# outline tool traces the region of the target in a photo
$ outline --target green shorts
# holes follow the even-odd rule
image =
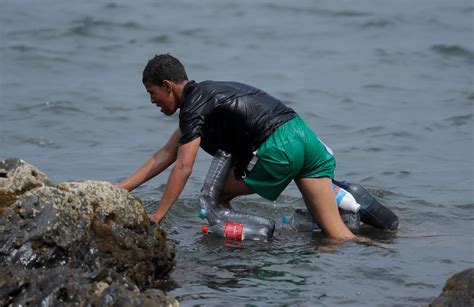
[[[258,160],[248,175],[242,180],[258,194],[265,198],[274,201],[294,178],[315,178],[328,177],[333,179],[335,167],[335,159],[331,151],[316,135],[306,124],[301,117],[297,116],[281,126],[269,137],[265,141],[259,148],[256,154]]]

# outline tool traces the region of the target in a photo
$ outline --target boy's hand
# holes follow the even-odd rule
[[[155,214],[148,214],[148,217],[152,222],[159,223],[160,221],[159,217]]]

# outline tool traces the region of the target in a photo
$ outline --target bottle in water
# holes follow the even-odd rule
[[[393,230],[397,229],[399,224],[399,219],[390,209],[384,206],[368,192],[365,188],[358,184],[350,183],[346,181],[339,182],[333,179],[333,183],[340,187],[341,187],[350,192],[355,199],[360,205],[360,219],[363,223],[371,225],[377,228]]]
[[[236,211],[221,207],[218,202],[219,195],[224,185],[232,165],[232,156],[228,153],[221,150],[216,152],[205,180],[199,199],[200,209],[199,216],[208,220],[209,226],[204,227],[203,230],[209,231],[229,239],[242,240],[266,240],[271,238],[275,227],[275,223],[272,219],[261,216]]]
[[[315,223],[311,215],[308,210],[304,209],[295,209],[295,212],[290,216],[283,216],[282,222],[290,227],[290,228],[299,232],[309,232],[321,230],[318,224]]]
[[[333,188],[335,193],[336,201],[337,204],[339,208],[356,213],[360,210],[361,206],[351,194],[341,187],[333,183]]]
[[[290,216],[284,216],[281,221],[292,229],[301,232],[309,232],[322,230],[321,229],[318,224],[314,222],[313,218],[308,210],[299,208]],[[360,225],[360,215],[357,211],[357,213],[339,208],[339,210],[341,217],[343,221],[349,229],[354,230],[358,230]]]
[[[217,223],[209,226],[205,225],[202,228],[203,233],[207,234],[207,233],[211,232],[230,240],[254,240],[258,241],[262,240],[266,240],[272,236],[268,233],[268,229],[264,227],[254,227],[250,225],[241,223],[225,222],[227,223]]]

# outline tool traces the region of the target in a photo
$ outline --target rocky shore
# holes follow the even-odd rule
[[[429,306],[432,307],[443,307],[450,306],[454,307],[467,306],[474,306],[474,268],[470,268],[465,270],[461,272],[456,273],[447,280],[442,292]]]
[[[160,284],[175,266],[174,246],[167,240],[165,231],[155,224],[150,223],[143,206],[139,199],[107,182],[89,180],[54,184],[44,174],[31,164],[15,158],[0,160],[0,305],[31,305],[52,306],[73,304],[83,306],[157,306],[178,306],[178,302],[159,289]]]

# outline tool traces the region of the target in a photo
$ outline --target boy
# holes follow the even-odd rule
[[[219,198],[219,203],[223,206],[230,207],[229,201],[237,196],[256,193],[270,200],[275,200],[291,180],[295,181],[312,216],[328,238],[352,239],[356,238],[341,220],[336,203],[331,180],[334,176],[335,160],[330,149],[325,146],[294,111],[263,91],[240,83],[207,81],[199,83],[189,81],[184,68],[180,61],[167,53],[155,57],[149,61],[143,72],[143,84],[150,95],[151,103],[159,107],[164,114],[170,116],[180,109],[179,126],[171,136],[166,144],[156,152],[137,170],[117,186],[130,191],[160,173],[175,162],[157,211],[148,217],[155,222],[160,222],[178,198],[190,176],[199,146],[212,155],[219,149],[223,150],[232,154],[234,164]],[[250,162],[255,154],[258,159],[254,167]]]

